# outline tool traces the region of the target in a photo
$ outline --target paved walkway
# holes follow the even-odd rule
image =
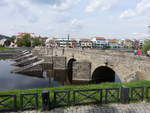
[[[77,106],[66,108],[57,108],[50,111],[41,112],[39,111],[31,111],[17,112],[20,113],[150,113],[150,103],[148,103],[142,102],[142,103],[126,104],[127,105],[119,104],[114,104],[99,106],[101,105],[91,105],[81,106]]]

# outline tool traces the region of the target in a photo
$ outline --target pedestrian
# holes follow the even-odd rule
[[[135,57],[137,54],[137,50],[135,48],[134,53]]]
[[[139,48],[137,51],[138,56],[139,55],[143,54],[142,53],[142,52]]]

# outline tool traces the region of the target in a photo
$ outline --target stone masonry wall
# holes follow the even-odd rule
[[[79,49],[73,49],[65,48],[64,50],[64,54],[62,54],[63,52],[62,48],[56,48],[58,49],[53,49],[53,54],[57,54],[57,56],[62,56],[66,57],[66,64],[71,58],[75,58],[77,61],[81,60],[85,60],[89,62],[91,62],[91,75],[97,67],[101,66],[105,66],[107,63],[107,66],[114,70],[118,76],[119,76],[122,81],[128,81],[127,78],[131,78],[137,74],[138,72],[138,79],[150,80],[150,75],[149,77],[150,69],[150,58],[149,58],[145,56],[134,56],[133,53],[119,51],[111,50],[99,50],[83,49],[85,50]],[[43,52],[45,50],[39,50]],[[47,54],[49,54],[48,52]]]

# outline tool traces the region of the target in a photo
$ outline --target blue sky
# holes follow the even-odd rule
[[[149,37],[149,31],[147,26],[150,25],[150,0],[0,0],[0,34],[13,35],[19,32],[33,32],[37,35],[52,37],[66,37],[68,33],[75,38],[88,38],[96,36],[103,36],[107,38],[145,38]]]

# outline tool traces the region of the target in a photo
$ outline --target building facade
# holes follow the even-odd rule
[[[92,37],[93,47],[96,48],[105,48],[103,47],[107,46],[107,42],[105,38],[103,37],[94,37],[93,39]]]
[[[92,48],[93,45],[91,39],[85,38],[81,38],[79,41],[79,46],[82,47],[88,48]]]

